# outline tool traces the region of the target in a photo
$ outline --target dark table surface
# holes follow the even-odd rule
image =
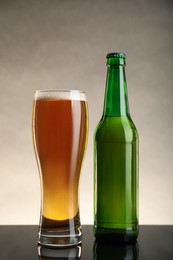
[[[49,249],[42,247],[41,248],[37,246],[37,233],[38,227],[30,225],[24,226],[20,225],[14,226],[16,225],[6,226],[0,226],[0,260],[41,260],[70,259],[77,259],[88,260],[93,259],[126,260],[136,259],[143,260],[173,260],[173,226],[168,226],[148,225],[140,226],[140,233],[137,244],[131,245],[126,245],[122,246],[114,245],[105,245],[97,244],[95,241],[92,230],[92,226],[88,225],[84,225],[82,229],[83,231],[83,237],[82,246],[70,249],[63,250],[59,250]],[[72,256],[76,254],[80,254],[81,251],[81,258],[72,258],[68,257],[68,255]],[[38,251],[42,255],[38,257]]]

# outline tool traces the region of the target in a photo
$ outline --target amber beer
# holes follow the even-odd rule
[[[42,198],[41,213],[39,235],[38,239],[40,244],[45,244],[51,246],[66,246],[74,244],[78,244],[81,240],[81,227],[79,214],[78,197],[78,187],[81,167],[86,145],[88,126],[88,121],[87,104],[85,94],[79,91],[66,90],[52,91],[37,91],[35,95],[33,114],[33,134],[36,156],[40,175]]]

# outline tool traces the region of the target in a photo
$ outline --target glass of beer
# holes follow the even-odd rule
[[[82,236],[79,212],[78,195],[78,190],[81,167],[86,148],[88,129],[88,114],[86,96],[83,91],[75,90],[37,90],[34,97],[32,126],[33,132],[33,140],[40,178],[41,188],[41,203],[40,222],[38,236],[38,243],[50,247],[68,247],[74,245],[80,244]]]

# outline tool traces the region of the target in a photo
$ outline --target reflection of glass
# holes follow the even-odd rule
[[[138,244],[137,243],[131,244],[124,244],[120,245],[114,244],[108,244],[102,243],[95,241],[94,244],[93,255],[93,259],[96,260],[138,260],[139,250]]]
[[[81,227],[79,214],[78,197],[78,188],[81,166],[86,146],[88,126],[88,117],[86,97],[84,92],[75,90],[42,90],[35,93],[33,109],[33,138],[35,151],[40,175],[42,196],[41,207],[40,225],[38,237],[39,244],[55,247],[65,247],[81,243]]]
[[[81,259],[81,251],[82,247],[80,245],[72,247],[66,248],[56,249],[58,248],[51,248],[45,247],[40,245],[39,247],[38,245],[38,252],[39,260],[73,260]]]

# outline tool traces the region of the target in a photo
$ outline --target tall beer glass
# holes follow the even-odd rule
[[[78,189],[81,167],[86,147],[88,127],[88,115],[86,97],[84,92],[77,90],[39,90],[35,92],[33,108],[33,139],[36,157],[40,176],[41,188],[41,206],[40,221],[38,237],[38,243],[46,246],[55,247],[66,247],[81,243],[81,228],[79,212],[78,197]]]

